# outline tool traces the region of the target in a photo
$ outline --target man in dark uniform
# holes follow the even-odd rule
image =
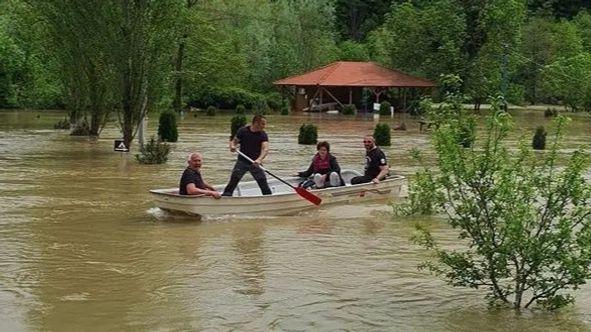
[[[202,195],[211,196],[215,198],[220,198],[221,194],[203,180],[200,171],[203,159],[201,153],[190,153],[188,160],[188,166],[183,173],[179,185],[179,195]]]
[[[264,130],[266,123],[266,118],[261,115],[255,115],[252,120],[252,124],[239,129],[234,137],[230,139],[229,147],[231,152],[235,152],[239,143],[240,151],[255,162],[251,163],[245,158],[239,155],[232,171],[230,179],[222,195],[223,196],[232,196],[233,192],[241,179],[248,170],[251,174],[258,184],[263,195],[270,195],[271,193],[264,171],[259,167],[268,153],[268,137]]]
[[[352,178],[351,180],[351,184],[356,184],[372,182],[376,184],[385,179],[389,172],[389,166],[388,166],[385,154],[375,144],[374,136],[368,135],[363,138],[363,143],[366,150],[366,163],[364,175]]]

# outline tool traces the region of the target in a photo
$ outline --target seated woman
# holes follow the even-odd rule
[[[330,152],[330,146],[328,142],[324,141],[317,144],[317,152],[314,156],[308,169],[297,173],[297,176],[305,178],[312,178],[301,183],[300,186],[307,187],[314,185],[318,188],[323,188],[329,185],[332,186],[339,186],[343,184],[340,174],[340,167],[335,157]]]

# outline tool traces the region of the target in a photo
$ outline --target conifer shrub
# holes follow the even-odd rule
[[[343,115],[355,115],[357,111],[356,108],[356,106],[354,104],[344,105],[342,112]]]
[[[533,149],[538,150],[545,150],[547,132],[546,132],[544,127],[542,126],[537,127],[537,128],[533,137],[532,144]]]
[[[375,128],[373,136],[374,136],[376,143],[376,145],[381,146],[390,146],[391,144],[391,138],[390,127],[388,124],[384,123],[378,123]]]
[[[390,115],[390,111],[391,105],[389,102],[385,101],[384,101],[380,104],[379,113],[381,115],[386,115],[384,116]]]
[[[311,124],[302,124],[302,126],[300,127],[298,139],[298,144],[311,145],[316,144],[317,142],[317,128],[315,125]]]
[[[216,114],[216,109],[215,107],[210,105],[210,106],[207,107],[206,111],[206,115],[209,116],[215,116]]]
[[[246,112],[245,106],[241,104],[240,104],[236,106],[236,114],[245,114]]]
[[[166,162],[171,149],[170,145],[152,136],[148,142],[140,147],[140,153],[135,155],[135,156],[139,163],[144,164],[161,164]]]
[[[247,121],[245,116],[241,114],[239,114],[232,117],[231,122],[231,132],[230,139],[232,139],[238,130],[239,129],[247,124]]]
[[[164,142],[178,142],[178,136],[177,121],[176,114],[172,110],[168,110],[161,113],[159,118],[158,135],[159,139]]]

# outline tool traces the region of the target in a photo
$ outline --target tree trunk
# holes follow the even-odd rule
[[[173,109],[178,112],[182,112],[182,86],[183,76],[182,72],[183,68],[183,61],[185,45],[185,41],[184,40],[188,37],[185,35],[179,45],[175,65],[176,80],[175,83],[175,96],[173,102]]]

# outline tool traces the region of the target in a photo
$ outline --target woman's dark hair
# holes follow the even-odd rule
[[[325,147],[328,153],[329,151],[330,153],[330,147],[329,143],[325,141],[322,141],[317,144],[317,152],[321,147]]]

